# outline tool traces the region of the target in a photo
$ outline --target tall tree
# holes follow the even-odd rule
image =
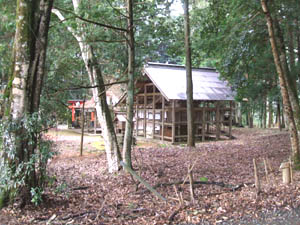
[[[97,115],[97,117],[100,122],[102,130],[102,135],[104,139],[108,166],[108,171],[112,173],[118,171],[120,166],[119,163],[121,159],[121,156],[117,139],[112,120],[111,114],[106,100],[105,85],[100,66],[95,56],[93,51],[92,46],[87,43],[87,33],[83,25],[77,19],[77,24],[78,30],[74,30],[72,27],[68,26],[68,29],[76,39],[80,47],[81,53],[82,58],[89,76],[90,84],[96,87],[92,89]],[[75,15],[79,15],[80,11],[80,0],[73,0],[73,4]],[[60,11],[56,9],[51,10],[61,21],[65,21],[64,17]]]
[[[131,155],[132,142],[133,134],[133,113],[134,91],[134,82],[135,60],[135,50],[134,31],[133,14],[134,0],[127,0],[127,37],[128,59],[128,74],[127,95],[127,99],[126,104],[127,108],[126,119],[126,123],[124,139],[123,152],[123,157],[127,165],[132,168]]]
[[[0,207],[12,200],[17,196],[21,198],[21,205],[24,205],[30,197],[30,191],[39,184],[37,179],[35,167],[37,150],[38,146],[36,132],[32,126],[32,115],[39,113],[40,96],[44,77],[47,43],[51,11],[53,0],[38,0],[34,1],[18,0],[16,14],[16,30],[14,42],[14,51],[13,72],[9,79],[8,85],[5,91],[5,116],[3,139],[0,153],[1,157],[0,166],[1,170],[0,201]]]
[[[184,22],[185,38],[186,64],[185,62],[186,74],[186,84],[187,106],[187,116],[188,136],[187,145],[190,147],[194,147],[195,145],[194,117],[193,98],[193,90],[192,69],[191,51],[190,42],[190,31],[189,10],[189,0],[184,0]]]
[[[285,112],[288,117],[290,133],[292,148],[292,159],[295,164],[300,164],[300,154],[299,139],[293,111],[288,90],[288,84],[286,70],[284,62],[286,59],[283,58],[283,52],[280,53],[276,38],[277,39],[281,37],[276,37],[273,19],[269,10],[269,7],[266,0],[261,0],[261,5],[267,21],[268,31],[270,39],[274,61],[279,79],[281,92],[282,95]]]

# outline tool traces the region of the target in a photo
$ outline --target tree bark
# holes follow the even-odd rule
[[[282,131],[282,130],[283,126],[282,128],[281,116],[280,101],[278,101],[277,104],[277,122],[279,130]]]
[[[6,133],[3,138],[3,147],[0,153],[1,163],[0,161],[1,173],[11,171],[5,175],[8,181],[6,187],[0,186],[0,208],[15,197],[21,197],[21,207],[30,199],[30,190],[38,184],[36,177],[35,170],[25,166],[29,161],[35,163],[33,153],[34,155],[37,145],[37,140],[32,132],[25,128],[26,124],[22,121],[26,116],[30,117],[32,113],[39,111],[40,97],[43,81],[46,56],[47,42],[50,20],[51,9],[53,4],[53,0],[28,1],[22,0],[17,1],[16,20],[16,29],[14,47],[14,59],[13,72],[11,76],[6,90],[5,109],[4,117]],[[10,124],[14,124],[14,129],[10,130]],[[17,181],[22,179],[24,182]]]
[[[187,146],[191,147],[195,147],[195,138],[194,117],[193,96],[193,90],[192,69],[191,53],[190,40],[190,32],[189,11],[189,0],[184,0],[184,20],[185,38],[186,66],[185,64],[186,70],[186,82],[187,90],[186,88],[187,102],[187,121],[188,135]]]
[[[274,30],[272,17],[271,17],[266,0],[261,0],[261,2],[262,8],[266,18],[270,40],[273,56],[276,68],[279,78],[281,92],[283,100],[283,106],[289,121],[289,128],[291,140],[292,150],[292,157],[294,164],[298,164],[300,159],[299,154],[299,141],[297,129],[290,100],[289,95],[289,93],[287,89],[287,82],[285,79],[284,70],[282,67],[281,63]]]
[[[273,103],[270,99],[268,102],[268,115],[269,113],[268,120],[268,128],[272,128],[273,124]]]
[[[281,30],[279,22],[276,17],[275,15],[274,17],[274,38],[275,40],[278,45],[277,51],[278,51],[280,66],[281,64],[282,73],[285,79],[291,105],[294,114],[294,118],[297,128],[300,129],[300,108],[298,95],[297,84],[296,79],[297,81],[297,77],[292,75],[287,62],[286,49],[284,42],[283,34]]]
[[[111,173],[118,171],[120,168],[120,164],[121,156],[113,123],[108,105],[106,99],[105,89],[104,82],[100,66],[95,57],[91,46],[84,41],[86,38],[86,34],[83,27],[78,23],[80,32],[76,32],[72,27],[66,27],[72,34],[78,42],[81,52],[82,58],[89,76],[89,79],[92,86],[96,86],[92,90],[98,120],[101,125],[103,139],[104,139],[107,160],[108,166],[108,171]],[[64,16],[58,10],[54,9],[52,11],[61,21],[65,21]],[[74,11],[78,13],[79,8],[80,0],[73,0]]]
[[[135,59],[135,50],[134,35],[133,12],[133,0],[127,0],[127,8],[128,12],[127,19],[128,28],[127,37],[128,59],[128,80],[127,91],[127,98],[126,105],[127,103],[126,123],[124,139],[123,152],[123,158],[127,166],[128,165],[131,169],[132,167],[131,154],[132,145],[133,131],[133,114],[134,92],[134,81]]]

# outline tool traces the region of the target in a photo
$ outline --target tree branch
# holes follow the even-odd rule
[[[50,88],[48,89],[54,90],[56,92],[70,91],[72,90],[89,89],[96,88],[102,86],[107,87],[105,86],[110,86],[118,84],[127,83],[128,81],[129,80],[125,80],[123,81],[118,81],[102,85],[86,86],[81,86],[71,87],[60,89],[56,89],[48,87]],[[105,94],[103,93],[105,92],[101,92],[101,93],[98,94],[100,95]]]
[[[115,11],[120,15],[127,19],[129,17],[127,16],[121,12],[121,11],[114,7],[113,6],[109,0],[106,0],[106,1],[114,11]]]
[[[84,18],[69,10],[62,9],[58,7],[55,7],[53,8],[64,12],[69,13],[75,16],[76,18],[86,22],[94,24],[100,26],[115,30],[121,31],[124,32],[128,32],[128,30],[123,28],[113,26],[105,24],[104,24],[94,21]]]

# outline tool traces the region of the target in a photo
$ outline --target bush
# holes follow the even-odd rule
[[[52,142],[43,138],[43,134],[48,128],[52,126],[52,122],[47,118],[43,118],[42,113],[35,113],[25,116],[22,120],[18,121],[6,120],[8,121],[1,121],[0,126],[1,137],[0,140],[0,172],[0,208],[3,206],[4,202],[14,199],[24,189],[31,193],[31,199],[34,204],[38,204],[42,201],[41,194],[42,194],[46,176],[46,168],[48,160],[54,156],[54,153],[51,149]]]

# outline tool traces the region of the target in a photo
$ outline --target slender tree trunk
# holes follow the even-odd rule
[[[290,70],[287,62],[286,49],[284,42],[283,34],[280,27],[279,23],[276,17],[274,17],[274,38],[276,42],[278,45],[277,51],[279,56],[279,62],[281,66],[282,72],[283,75],[286,82],[286,86],[288,91],[289,97],[294,114],[294,118],[297,128],[300,129],[300,108],[298,95],[297,84],[296,79],[298,78],[292,74]]]
[[[288,46],[289,60],[290,70],[292,74],[295,72],[295,56],[294,39],[294,32],[293,28],[291,24],[286,25],[288,26]],[[289,23],[293,22],[291,21],[292,19],[288,17],[288,23]],[[297,79],[296,75],[295,78],[296,79]]]
[[[272,128],[273,126],[273,103],[270,99],[268,102],[268,128]]]
[[[111,173],[118,171],[120,168],[120,164],[121,156],[113,123],[110,111],[106,100],[106,96],[104,82],[100,66],[95,57],[91,46],[85,42],[86,34],[83,28],[78,21],[78,25],[80,32],[76,32],[72,27],[67,27],[67,28],[77,40],[80,47],[82,58],[89,76],[89,79],[92,86],[98,86],[92,89],[93,96],[98,120],[101,125],[103,139],[104,139],[106,153],[108,166],[108,171]],[[52,11],[61,21],[65,21],[65,19],[61,13],[58,10],[54,9]],[[80,0],[73,0],[73,4],[74,10],[78,13]]]
[[[296,124],[294,118],[292,107],[289,96],[289,93],[287,89],[287,82],[285,79],[284,72],[285,72],[281,65],[280,56],[279,54],[274,30],[272,17],[271,17],[266,0],[261,0],[261,5],[266,17],[268,29],[273,56],[276,68],[279,78],[281,92],[283,100],[283,104],[287,117],[288,115],[289,124],[289,128],[291,140],[292,150],[292,154],[293,162],[298,165],[300,159],[299,154],[300,153],[299,146],[299,141],[297,129]]]
[[[190,147],[195,147],[195,138],[194,117],[193,96],[193,90],[192,69],[191,53],[190,40],[190,32],[189,11],[189,0],[184,0],[184,21],[185,37],[186,65],[185,64],[186,70],[186,82],[187,90],[186,88],[187,102],[187,118],[188,136],[187,145]]]
[[[264,115],[264,109],[263,104],[261,104],[260,111],[260,116],[259,114],[260,120],[260,125],[259,123],[261,129],[262,127],[263,129],[264,120],[263,122],[264,117],[263,119]]]
[[[29,1],[21,0],[17,2],[16,21],[16,29],[14,47],[14,69],[9,81],[10,85],[6,88],[7,97],[5,100],[5,112],[4,117],[6,132],[3,136],[3,145],[0,154],[0,163],[1,173],[5,175],[8,182],[5,187],[1,185],[0,190],[0,208],[15,197],[20,197],[22,207],[30,198],[30,190],[38,184],[36,178],[35,169],[30,169],[25,165],[30,162],[35,164],[34,155],[37,145],[37,138],[29,138],[35,135],[25,128],[26,121],[22,121],[26,117],[30,117],[33,112],[38,112],[43,81],[46,56],[47,42],[51,9],[53,4],[52,0]],[[11,130],[11,124],[15,127]]]
[[[80,156],[84,155],[83,154],[83,149],[84,135],[85,119],[85,104],[86,98],[84,97],[83,106],[82,106],[81,125],[81,135],[80,150]]]
[[[133,114],[134,92],[134,80],[135,58],[135,50],[134,35],[133,12],[133,0],[127,0],[127,4],[128,16],[127,20],[128,28],[127,38],[128,56],[128,75],[127,96],[127,100],[126,105],[127,103],[126,123],[124,139],[123,152],[123,157],[125,161],[126,164],[132,169],[131,152],[132,147],[133,129]]]
[[[298,58],[297,62],[298,68],[300,65],[300,30],[299,23],[299,19],[296,20],[297,34],[297,60]],[[298,80],[300,80],[300,72],[298,72]]]
[[[280,101],[278,101],[277,104],[277,121],[279,130],[282,131],[282,127],[281,116]]]
[[[267,126],[267,103],[266,105],[267,101],[265,96],[263,99],[263,128],[265,129]]]
[[[240,102],[236,104],[237,107],[236,112],[237,116],[237,120],[238,126],[243,126],[242,119],[242,105]]]

